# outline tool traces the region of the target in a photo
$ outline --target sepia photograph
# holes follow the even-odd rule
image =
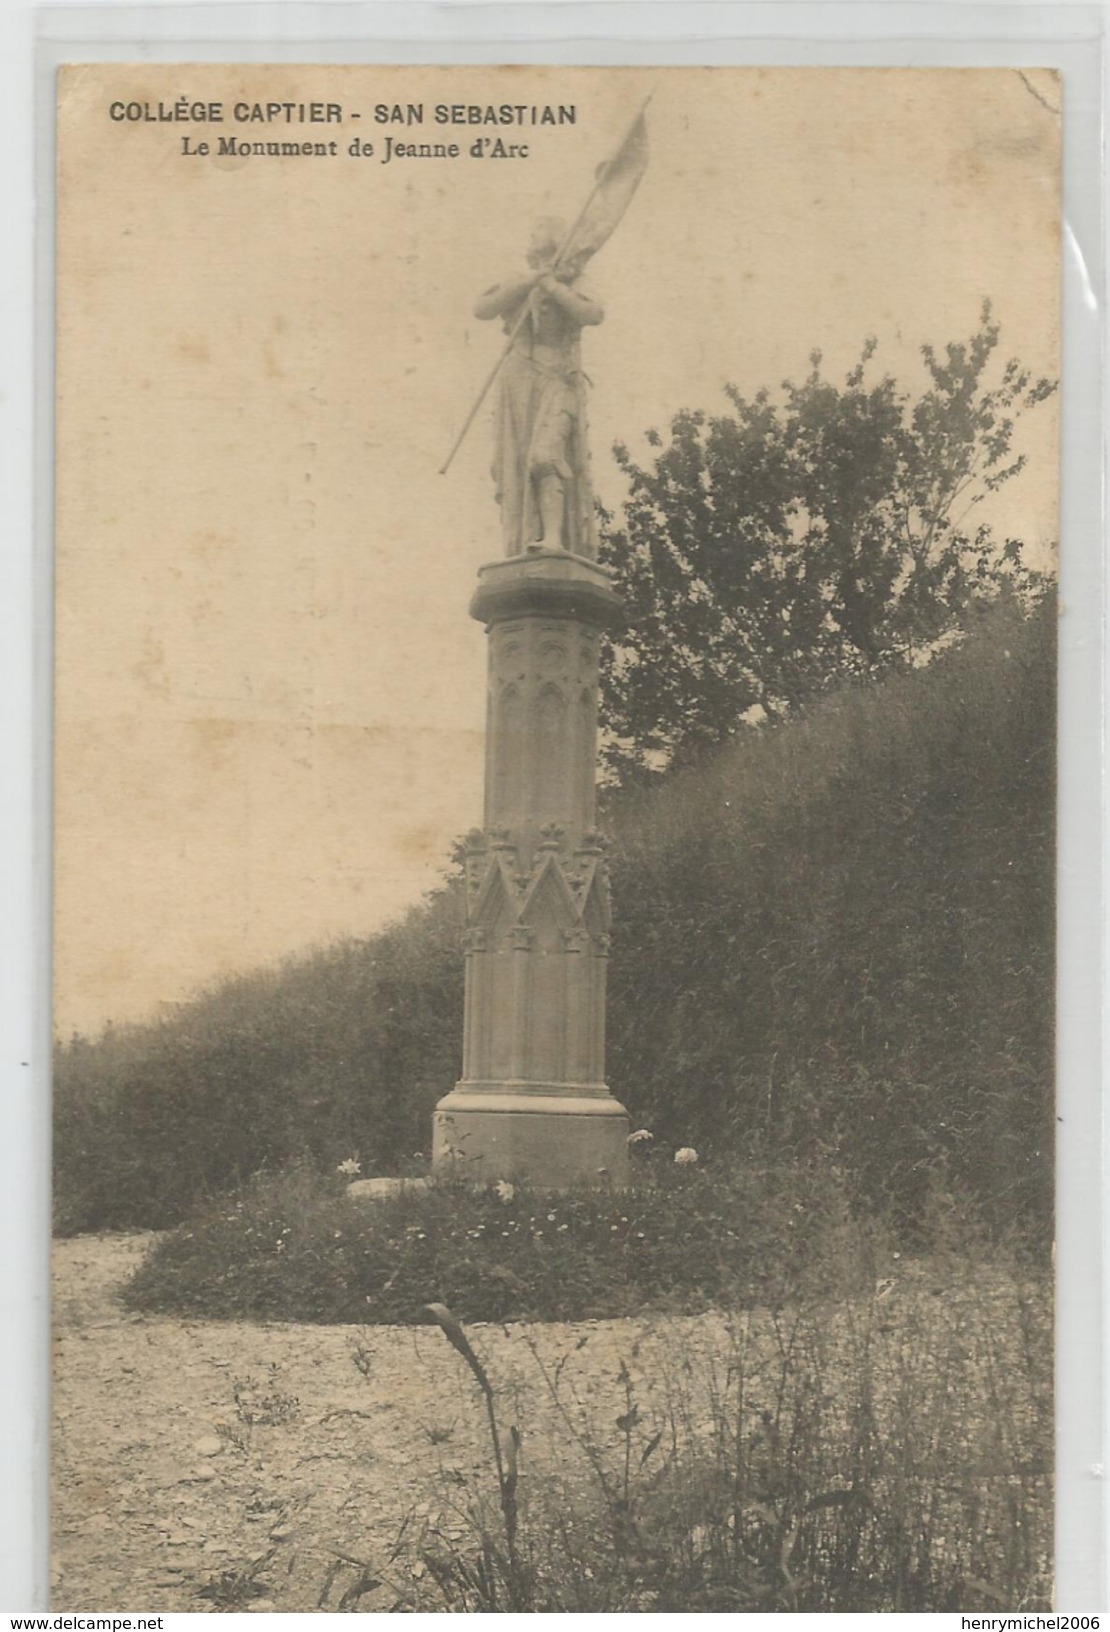
[[[614,68],[106,62],[67,65],[57,76],[52,1518],[50,1607],[218,1612],[563,1613],[1044,1611],[1053,1605],[1055,988],[1062,78],[1050,68]]]

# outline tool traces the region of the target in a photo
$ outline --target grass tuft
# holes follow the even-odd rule
[[[685,1354],[679,1331],[654,1389],[622,1361],[610,1381],[608,1408],[585,1408],[561,1361],[546,1363],[533,1343],[534,1387],[497,1395],[480,1356],[449,1310],[438,1321],[480,1385],[492,1455],[488,1483],[470,1492],[464,1531],[423,1535],[397,1608],[459,1612],[920,1612],[1049,1608],[1051,1544],[1051,1318],[1045,1289],[995,1265],[979,1267],[942,1305],[921,1284],[903,1287],[895,1303],[878,1291],[831,1308],[804,1302],[773,1314],[730,1316],[721,1323],[712,1354]],[[558,1425],[553,1443],[533,1429],[544,1407]]]

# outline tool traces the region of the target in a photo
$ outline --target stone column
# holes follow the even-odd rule
[[[626,1183],[628,1118],[604,1082],[604,1018],[610,911],[604,840],[596,828],[595,789],[599,636],[622,610],[605,567],[567,551],[536,548],[482,567],[470,612],[487,626],[489,648],[484,829],[471,832],[467,854],[467,933],[463,1079],[436,1107],[432,1159],[457,1161],[462,1171],[482,1179],[527,1179],[539,1185]]]

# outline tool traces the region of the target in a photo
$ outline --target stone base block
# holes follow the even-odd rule
[[[349,1200],[361,1202],[393,1199],[401,1195],[417,1193],[427,1189],[429,1181],[425,1178],[377,1177],[353,1181],[347,1185],[345,1194]]]
[[[485,1183],[498,1180],[525,1181],[542,1188],[564,1188],[577,1185],[624,1187],[629,1180],[628,1147],[629,1120],[626,1111],[610,1096],[472,1092],[458,1088],[437,1104],[433,1126],[433,1165],[450,1163],[465,1175]]]

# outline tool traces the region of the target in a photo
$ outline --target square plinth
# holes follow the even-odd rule
[[[628,1184],[628,1113],[610,1096],[562,1096],[469,1092],[457,1089],[437,1105],[433,1128],[433,1164],[447,1166],[478,1182],[523,1181],[541,1188],[622,1187]]]

